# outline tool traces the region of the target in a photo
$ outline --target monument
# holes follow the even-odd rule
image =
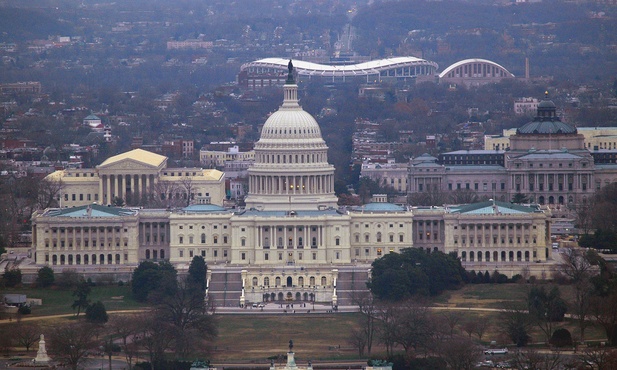
[[[293,351],[293,340],[289,340],[289,350],[287,353],[287,362],[285,367],[276,367],[272,359],[270,366],[270,370],[313,370],[311,362],[312,361],[308,361],[308,366],[304,367],[297,367],[295,360],[295,354]]]
[[[45,344],[44,335],[42,334],[40,335],[39,346],[36,357],[34,360],[35,363],[40,363],[45,364],[50,363],[51,359],[47,354]]]

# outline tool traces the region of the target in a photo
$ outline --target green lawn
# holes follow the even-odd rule
[[[37,298],[42,299],[42,306],[32,306],[32,316],[41,316],[73,313],[71,306],[75,299],[72,295],[74,289],[44,288],[37,288],[21,287],[23,288],[4,289],[5,293],[25,294],[29,298]],[[132,299],[129,286],[106,285],[104,286],[94,286],[89,296],[90,302],[103,301],[107,311],[136,309],[146,306]]]

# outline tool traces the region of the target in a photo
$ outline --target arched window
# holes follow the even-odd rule
[[[553,196],[549,196],[549,201],[548,199],[549,204],[554,204],[554,198]]]
[[[281,279],[280,277],[276,277],[275,280],[275,286],[280,286],[281,284]]]
[[[115,257],[115,264],[120,264],[121,261],[120,254],[116,254]]]
[[[269,281],[269,277],[265,277],[264,280],[264,286],[268,286],[270,285]]]
[[[258,279],[257,277],[253,277],[252,280],[252,286],[254,287],[258,286]]]
[[[309,279],[309,285],[311,286],[315,286],[315,278],[316,277],[312,276]]]
[[[466,251],[462,251],[461,254],[461,259],[462,261],[466,261],[467,257],[467,253]]]
[[[377,240],[377,242],[381,242],[382,236],[381,232],[378,232],[376,236]]]
[[[298,285],[301,287],[305,286],[304,285],[304,278],[302,277],[298,277]]]
[[[201,243],[204,244],[206,243],[206,235],[207,234],[203,233],[201,235]]]
[[[84,264],[87,265],[89,264],[89,255],[85,254],[83,260],[84,260]]]
[[[96,254],[93,254],[92,257],[92,264],[95,265],[97,261],[97,257]]]
[[[529,251],[525,251],[524,255],[525,261],[529,261],[530,257]]]
[[[472,250],[469,254],[469,260],[473,262],[475,258],[475,255],[473,251]]]
[[[485,261],[490,261],[490,252],[486,251],[485,254]]]
[[[326,286],[327,282],[327,280],[325,276],[322,276],[321,279],[321,284],[322,286]]]
[[[165,251],[166,250],[162,249],[160,251],[160,258],[163,259],[165,258]]]
[[[517,254],[517,261],[521,261],[522,259],[522,255],[521,251],[518,251]]]

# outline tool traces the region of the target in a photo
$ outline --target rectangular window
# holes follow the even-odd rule
[[[246,259],[246,255],[243,251],[241,254],[241,260],[245,260]]]

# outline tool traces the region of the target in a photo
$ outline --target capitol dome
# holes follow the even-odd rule
[[[284,100],[280,108],[267,119],[262,129],[260,139],[255,144],[255,162],[249,169],[249,191],[246,201],[246,207],[264,210],[315,210],[336,207],[337,199],[334,194],[334,167],[328,163],[327,156],[328,147],[322,137],[320,128],[316,120],[299,105],[296,85],[293,76],[293,66],[290,61],[288,78],[284,88]]]

